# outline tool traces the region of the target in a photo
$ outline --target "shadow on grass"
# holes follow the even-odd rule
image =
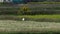
[[[0,34],[60,34],[60,32],[43,32],[45,33],[41,32],[0,32]]]

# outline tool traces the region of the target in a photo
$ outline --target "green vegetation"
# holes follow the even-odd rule
[[[18,8],[11,7],[13,8],[1,8],[0,11],[1,11],[0,14],[7,13],[5,14],[10,14],[15,15],[13,14],[18,15],[42,15],[40,14],[44,15],[44,14],[48,15],[49,13],[49,15],[56,14],[60,14],[60,7],[35,7],[29,8],[29,7],[26,9],[21,8],[23,7],[20,8],[16,7]]]
[[[38,7],[36,6],[36,7],[28,7],[29,5],[28,4],[26,6],[22,6],[22,7],[16,7],[16,8],[14,6],[12,7],[12,6],[9,6],[9,7],[11,7],[11,8],[0,8],[0,15],[4,13],[4,14],[9,14],[9,15],[12,14],[12,15],[48,15],[49,14],[49,15],[53,15],[53,14],[60,14],[60,6],[57,5],[55,6],[55,4],[54,3],[59,4],[60,2],[37,2],[37,3],[42,3],[43,4],[43,6],[40,6]],[[44,3],[52,3],[52,4],[48,4],[44,6]],[[4,6],[8,5],[6,4],[6,5],[3,4],[1,6],[3,5]],[[35,3],[33,2],[32,4]],[[53,4],[53,5],[52,5]],[[50,5],[51,5],[51,6]],[[7,7],[8,7],[8,6]]]
[[[43,6],[35,6],[35,7],[31,7],[28,4],[21,7],[14,7],[14,6],[6,6],[10,8],[0,8],[0,15],[14,15],[18,17],[13,17],[13,18],[11,17],[11,18],[5,18],[5,19],[11,19],[11,18],[13,19],[14,18],[15,20],[21,20],[21,18],[23,18],[23,17],[26,18],[26,20],[30,20],[30,21],[42,21],[42,22],[48,21],[48,22],[52,22],[53,21],[53,22],[60,22],[60,6],[57,5],[56,6],[53,3],[56,3],[57,4],[57,3],[60,3],[60,2],[38,2],[38,4],[41,3],[43,4]],[[44,3],[46,4],[46,3],[49,3],[49,4],[47,4],[47,6],[44,6]],[[32,4],[35,3],[33,2]],[[52,6],[52,4],[54,5]],[[1,18],[4,19],[4,18]],[[51,6],[50,5],[51,5]]]
[[[41,15],[41,14],[43,15],[48,14],[46,15],[50,14],[48,15],[55,14],[60,14],[60,7],[51,7],[53,6],[47,7],[48,6],[44,7],[46,6],[42,7],[35,7],[29,8],[27,12],[24,13],[27,15]]]
[[[60,22],[60,15],[23,15],[25,16],[18,16],[19,18],[23,18],[23,17],[27,20],[25,21],[34,21],[45,22]]]
[[[52,7],[50,6],[46,7],[48,6],[44,7],[46,6],[39,7],[35,7],[29,8],[31,7],[24,7],[26,6],[22,7],[19,7],[17,8],[9,6],[12,8],[0,8],[0,28],[1,28],[0,33],[1,34],[37,34],[35,33],[34,32],[34,31],[38,32],[37,31],[43,31],[41,33],[47,33],[49,34],[50,32],[50,34],[55,33],[56,34],[57,32],[60,33],[60,28],[59,30],[60,22],[60,7],[56,6],[54,7],[53,5]],[[38,2],[38,4],[60,4],[60,2]],[[25,21],[22,21],[22,18],[25,18]],[[23,33],[23,32],[20,31],[27,31]],[[46,27],[50,27],[51,28],[46,28]],[[3,6],[5,4],[0,5]],[[10,32],[6,32],[8,31],[12,31]],[[34,1],[33,4],[35,3],[36,4]],[[1,31],[5,31],[3,32],[1,32]],[[37,33],[40,34],[40,33],[40,32]],[[28,4],[29,4],[29,3],[28,2]],[[45,10],[46,9],[48,10]],[[1,17],[1,15],[2,15],[2,16]],[[7,21],[6,22],[6,20],[7,20]],[[10,22],[10,20],[11,20],[11,21]],[[56,27],[55,28],[55,26],[56,26]],[[42,28],[41,29],[41,27],[42,27]],[[44,27],[44,28],[43,29],[43,27]],[[4,28],[5,28],[5,29],[4,30]],[[8,29],[9,30],[7,30],[7,29]],[[33,33],[32,31],[33,30]],[[30,31],[32,32],[29,32]]]
[[[54,19],[55,18],[60,19],[60,15],[23,15],[21,16],[17,16],[19,17],[23,17],[32,18],[36,19],[34,18],[53,18]]]
[[[60,2],[28,2],[28,4],[60,4]]]
[[[22,21],[22,18],[25,18],[25,21],[33,21],[46,22],[60,22],[60,15],[2,15],[1,17],[0,15],[0,20],[13,20]]]

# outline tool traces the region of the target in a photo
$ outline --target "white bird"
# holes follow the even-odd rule
[[[22,18],[22,21],[26,20],[24,19],[26,18]]]

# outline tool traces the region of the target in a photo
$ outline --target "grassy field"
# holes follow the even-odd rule
[[[51,22],[41,22],[29,21],[20,21],[8,20],[0,20],[0,34],[17,34],[24,33],[28,34],[29,31],[30,33],[31,34],[36,32],[37,33],[51,33],[49,34],[54,33],[60,33],[60,23],[58,22],[59,23]]]
[[[23,16],[18,16],[19,18],[23,18],[23,17],[27,19],[28,20],[35,21],[46,22],[60,22],[60,15],[25,15]]]
[[[40,34],[40,33],[48,33],[48,34],[53,34],[53,33],[60,33],[60,15],[58,15],[56,14],[56,15],[0,15],[0,34],[21,34],[22,33],[22,34],[31,34],[34,33],[37,34],[37,33]],[[39,9],[40,10],[39,8],[46,8],[47,9],[53,10],[54,9],[54,10],[59,10],[60,9],[60,6],[58,7],[58,6],[54,6],[54,5],[52,6],[52,8],[50,8],[51,6],[48,5],[48,4],[60,4],[60,2],[37,2],[38,3],[32,2],[27,4],[34,4],[35,3],[35,4],[45,4],[48,5],[48,7],[47,6],[46,7],[44,5],[42,7],[40,6],[40,7],[37,7],[35,6],[35,8]],[[21,8],[9,8],[9,9],[6,9],[6,10],[15,10],[15,9],[17,10],[20,11],[19,9]],[[25,18],[26,20],[25,21],[22,21],[22,18]],[[1,5],[0,3],[0,6],[4,6],[4,4]],[[33,10],[33,8],[30,8],[30,10]],[[1,8],[2,9],[2,11],[5,11],[5,10],[3,10],[3,8]],[[28,8],[31,7],[28,5],[29,7]],[[53,6],[55,7],[53,8]],[[39,21],[37,22],[37,21]],[[7,5],[7,4],[6,4]],[[47,7],[47,8],[46,7]],[[35,10],[35,9],[34,10]],[[59,12],[58,12],[59,13]],[[35,32],[36,32],[36,33]]]
[[[60,2],[28,2],[28,4],[60,4]]]
[[[39,19],[37,18],[48,18],[55,19],[53,18],[58,19],[60,19],[60,15],[0,15],[0,18],[5,17],[14,17],[23,18],[23,17],[35,19],[35,18]]]
[[[36,19],[34,18],[55,18],[59,19],[60,17],[60,15],[23,15],[19,16],[18,14],[18,17],[23,17],[32,18]]]
[[[13,20],[22,21],[22,18],[25,18],[25,21],[33,21],[46,22],[60,22],[60,15],[0,15],[0,20]]]

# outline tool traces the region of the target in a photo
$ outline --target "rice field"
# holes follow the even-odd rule
[[[29,34],[34,33],[36,34],[37,33],[49,33],[47,34],[56,33],[60,33],[60,15],[13,15],[15,16],[11,15],[12,16],[7,15],[3,15],[1,16],[0,14],[0,34],[20,34],[21,32],[25,34],[28,34],[29,31],[31,33]],[[48,8],[52,10],[54,9],[55,10],[59,10],[60,8],[59,9],[60,5],[60,2],[45,2],[41,3],[43,2],[33,3],[35,2],[26,4],[26,6],[32,10],[33,10],[34,6],[36,8],[40,7],[39,8],[46,8],[46,6],[48,10]],[[26,18],[27,21],[22,21],[21,18]],[[10,9],[7,10],[13,10],[15,11],[14,8],[11,9],[12,6],[10,6],[10,8]],[[24,7],[22,5],[20,6],[20,4],[18,7]],[[2,5],[0,8],[3,9],[1,7],[6,5]],[[40,20],[38,21],[33,21],[35,20]],[[52,8],[53,9],[50,8],[51,6]],[[48,22],[44,22],[46,21],[48,21]],[[16,9],[17,10],[20,8]],[[1,10],[4,11],[6,10]],[[25,4],[23,5],[25,6]],[[9,7],[9,6],[6,6],[8,7]],[[43,22],[41,22],[42,20]],[[14,5],[14,7],[15,7],[15,6]],[[33,8],[32,9],[32,7],[33,7]],[[53,8],[54,7],[56,8]],[[35,10],[35,9],[34,8],[34,10]],[[39,9],[39,10],[40,10],[41,9]],[[59,12],[58,11],[58,13],[59,13]],[[15,19],[16,19],[16,20],[15,21]],[[44,19],[45,19],[45,20],[44,21]],[[48,19],[49,20],[47,20],[47,19]],[[40,21],[40,22],[39,23],[39,21]],[[50,21],[51,22],[49,22],[49,21]],[[55,23],[55,21],[56,21],[56,22]],[[58,23],[58,21],[59,21],[59,22]]]
[[[60,15],[23,15],[19,16],[18,14],[18,17],[23,17],[32,18],[36,19],[34,18],[53,18],[60,19]]]
[[[12,32],[12,33],[16,32],[14,33],[19,32],[24,32],[22,33],[27,32],[36,32],[39,33],[37,32],[42,33],[51,32],[49,33],[54,32],[59,32],[60,34],[60,23],[58,21],[57,23],[53,22],[41,22],[29,21],[20,21],[8,20],[0,20],[0,32],[7,32],[5,33]]]
[[[28,2],[28,4],[60,4],[60,2]]]

